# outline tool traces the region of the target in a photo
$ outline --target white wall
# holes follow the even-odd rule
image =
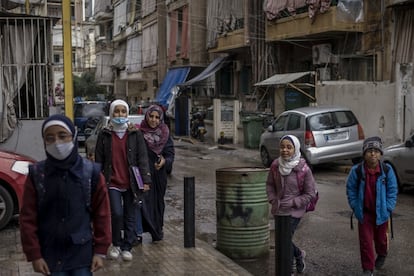
[[[383,140],[385,145],[388,145],[399,142],[402,138],[400,133],[397,133],[398,126],[403,125],[396,113],[398,99],[395,92],[396,88],[394,83],[382,82],[360,82],[338,81],[326,81],[316,86],[316,96],[318,105],[329,104],[334,104],[348,107],[353,110],[363,128],[366,137],[373,136],[380,136]]]
[[[3,143],[0,144],[0,148],[8,150],[22,154],[33,158],[37,160],[41,160],[46,158],[44,151],[43,141],[41,135],[41,127],[44,120],[19,120],[19,126],[15,130],[10,138]]]

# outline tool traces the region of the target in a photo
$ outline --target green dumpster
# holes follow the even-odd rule
[[[243,128],[244,140],[244,147],[247,148],[256,149],[259,147],[260,139],[263,129],[263,120],[261,117],[255,116],[247,116],[242,119]]]

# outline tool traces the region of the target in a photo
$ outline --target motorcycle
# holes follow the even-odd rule
[[[191,136],[201,141],[202,142],[204,142],[204,139],[205,135],[207,132],[204,121],[205,117],[205,114],[201,112],[197,112],[193,114],[190,123],[190,128]]]

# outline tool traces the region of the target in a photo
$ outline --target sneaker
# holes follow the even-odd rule
[[[122,259],[125,261],[132,261],[133,257],[132,253],[129,251],[124,250],[124,251],[121,252]]]
[[[375,261],[375,268],[378,269],[382,268],[384,264],[386,257],[387,256],[378,255]]]
[[[135,240],[132,242],[132,246],[137,246],[141,244],[142,244],[142,240],[143,240],[142,236],[137,236]]]
[[[301,250],[301,255],[300,257],[296,259],[296,269],[298,273],[303,273],[305,270],[306,266],[305,262],[305,258],[306,254],[304,250]]]
[[[366,276],[370,275],[368,276],[373,276],[373,272],[369,270],[364,270],[362,275],[368,275]]]
[[[118,259],[119,256],[121,252],[120,247],[112,246],[109,251],[108,254],[108,256],[112,259]]]
[[[292,261],[292,265],[291,272],[292,270],[292,275],[294,275],[294,273],[296,270],[296,260],[294,257]]]

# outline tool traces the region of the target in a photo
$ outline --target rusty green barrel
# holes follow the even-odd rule
[[[266,192],[266,183],[267,175],[269,170],[264,168],[247,167],[245,168],[224,168],[216,170],[216,191],[217,233],[217,249],[229,257],[235,259],[254,259],[260,256],[267,254],[269,250],[269,233],[268,204]]]

